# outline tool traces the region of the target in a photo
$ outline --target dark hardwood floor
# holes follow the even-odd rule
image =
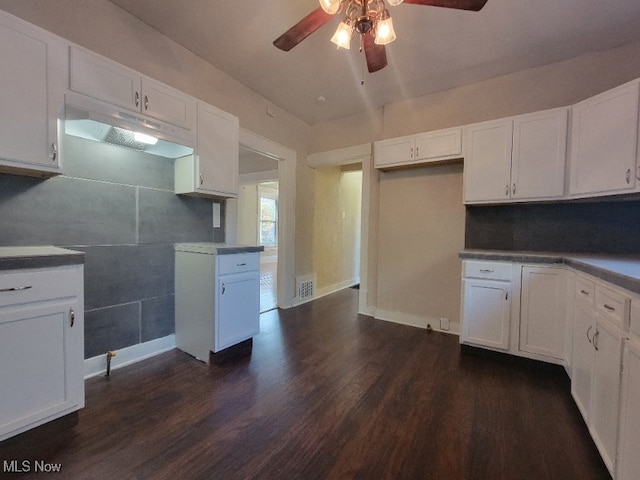
[[[255,338],[251,356],[209,367],[176,350],[113,372],[111,378],[97,377],[87,381],[86,408],[78,413],[76,426],[70,426],[68,417],[0,443],[0,469],[12,460],[28,461],[32,472],[19,474],[0,473],[0,478],[129,479],[276,479],[281,480],[344,479],[472,479],[591,480],[610,478],[570,395],[568,379],[562,368],[460,349],[457,337],[357,316],[357,290],[349,289],[288,311],[272,311],[262,316],[262,332]],[[62,466],[60,474],[33,473],[35,460]]]

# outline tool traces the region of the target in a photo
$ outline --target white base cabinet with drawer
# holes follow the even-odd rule
[[[625,343],[623,361],[622,388],[620,408],[620,431],[615,479],[620,480],[631,480],[636,479],[640,470],[640,348],[640,337]],[[640,316],[637,321],[640,322]]]
[[[63,267],[9,271],[0,271],[0,383],[2,391],[2,399],[0,403],[0,441],[84,407],[84,378],[83,374],[84,338],[83,265]]]
[[[584,275],[578,275],[576,281],[575,301],[576,305],[574,318],[571,392],[586,422],[593,439],[607,467],[613,476],[615,470],[616,454],[618,435],[618,422],[623,339],[625,326],[629,315],[630,301],[620,293],[592,280]]]
[[[564,269],[550,266],[536,265],[524,265],[519,263],[488,261],[464,260],[463,265],[461,343],[507,352],[511,354],[558,364],[565,364],[566,305],[568,280]]]
[[[504,263],[465,261],[463,265],[463,275],[461,316],[462,320],[460,342],[475,345],[501,350],[508,350],[510,337],[511,283],[511,265]]]
[[[228,254],[216,254],[215,249],[197,248],[176,245],[175,258],[175,304],[176,326],[176,347],[209,364],[210,352],[216,353],[251,338],[259,332],[259,289],[259,252]]]

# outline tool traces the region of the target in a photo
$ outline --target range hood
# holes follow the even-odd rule
[[[65,134],[103,143],[109,143],[168,158],[178,158],[193,154],[195,143],[195,132],[190,130],[153,119],[139,113],[126,110],[118,107],[72,91],[66,91],[65,96],[65,113],[64,130]]]

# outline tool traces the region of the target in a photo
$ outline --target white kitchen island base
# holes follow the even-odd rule
[[[209,364],[211,352],[216,353],[250,339],[259,332],[259,278],[260,252],[264,247],[232,247],[220,244],[206,243],[193,243],[189,244],[176,244],[175,249],[175,309],[176,347]]]

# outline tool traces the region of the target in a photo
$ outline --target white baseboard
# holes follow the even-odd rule
[[[173,334],[168,336],[128,347],[115,351],[116,355],[111,359],[111,370],[123,367],[140,361],[170,350],[176,347],[175,335]],[[84,371],[85,379],[100,375],[106,373],[106,353],[101,355],[84,360]]]
[[[431,325],[432,330],[455,335],[459,335],[459,325],[451,322],[449,331],[440,329],[440,319],[435,317],[421,316],[399,312],[385,311],[377,308],[373,316],[377,319],[410,326],[426,329],[427,325]]]

